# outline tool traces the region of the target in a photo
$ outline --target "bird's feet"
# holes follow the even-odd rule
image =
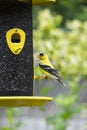
[[[45,76],[45,79],[48,80],[48,76]]]
[[[34,75],[34,78],[35,80],[40,79],[46,79],[47,81],[48,77],[44,75],[40,76],[38,76]]]

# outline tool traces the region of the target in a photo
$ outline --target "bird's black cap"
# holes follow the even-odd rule
[[[45,53],[40,53],[40,56],[44,56]]]

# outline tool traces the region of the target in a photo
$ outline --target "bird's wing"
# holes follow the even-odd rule
[[[42,64],[44,63],[39,63],[40,68],[47,72],[51,75],[53,76],[51,77],[55,77],[56,81],[57,80],[62,84],[64,85],[62,86],[66,86],[64,82],[63,82],[61,78],[58,74],[56,70],[50,66],[46,65]]]
[[[45,65],[41,63],[39,63],[40,68],[52,75],[57,79],[58,78],[60,78],[56,70],[53,68],[47,65]]]

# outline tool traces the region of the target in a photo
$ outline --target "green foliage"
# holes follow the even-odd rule
[[[75,19],[83,20],[87,20],[86,15],[86,10],[85,12],[87,2],[84,0],[56,0],[56,4],[53,6],[51,6],[51,10],[55,12],[56,13],[58,13],[62,15],[64,19],[65,22],[67,19],[72,19],[70,20],[77,18]],[[84,16],[86,17],[83,17]]]
[[[45,86],[46,87],[42,88],[41,93],[42,96],[44,96],[48,94],[51,89],[53,89],[53,87],[51,85],[47,86],[49,85]]]
[[[2,126],[4,127],[0,130],[19,130],[23,124],[22,121],[15,121],[16,117],[17,117],[21,114],[18,108],[8,108],[6,111],[7,121],[8,119],[8,125],[6,126]]]
[[[86,69],[87,63],[87,51],[86,53],[87,47],[86,41],[87,31],[87,22],[82,22],[78,20],[68,21],[66,23],[66,29],[59,28],[63,18],[60,15],[54,16],[51,14],[50,10],[47,9],[40,12],[39,11],[38,21],[39,25],[38,28],[33,31],[34,36],[33,40],[34,42],[34,48],[35,52],[46,52],[49,56],[54,65],[59,69],[59,71],[64,78],[65,76],[68,80],[73,78],[74,79],[78,80],[79,77],[82,76],[86,77],[87,73]]]
[[[69,92],[65,95],[62,94],[55,97],[54,101],[61,109],[58,110],[58,112],[51,114],[53,115],[46,118],[47,124],[52,126],[51,130],[66,130],[68,125],[68,120],[74,116],[81,108],[81,103],[80,103],[78,98],[78,94],[83,87],[83,83],[87,78],[87,73],[86,69],[87,65],[87,43],[86,45],[87,39],[87,22],[82,22],[76,19],[72,20],[74,21],[67,20],[66,25],[65,23],[65,28],[61,28],[61,24],[63,21],[63,17],[60,15],[53,15],[49,9],[45,9],[45,10],[39,12],[38,19],[38,24],[37,28],[35,28],[33,32],[34,50],[36,52],[43,52],[47,53],[50,58],[50,59],[57,69],[59,73],[68,83]],[[48,82],[48,87],[45,91],[45,87],[42,91],[43,92],[47,95],[47,94],[49,90],[49,84]],[[38,75],[38,71],[35,71],[36,75]]]
[[[43,12],[43,9],[49,8],[53,14],[58,15],[58,14],[63,16],[63,20],[61,24],[63,27],[64,27],[67,20],[72,20],[77,19],[83,21],[87,20],[86,13],[87,15],[87,1],[85,0],[56,0],[56,3],[51,5],[49,4],[50,5],[46,5],[34,6],[33,9],[33,17],[34,27],[37,28],[38,22],[37,23],[37,18],[38,12],[42,10]]]
[[[80,104],[81,105],[78,100],[78,93],[76,93],[75,88],[77,91],[78,86],[76,86],[75,82],[74,84],[75,86],[73,88],[71,92],[67,93],[67,95],[58,95],[54,98],[54,102],[58,105],[60,105],[60,110],[59,108],[58,112],[54,113],[53,115],[46,118],[47,124],[52,126],[51,130],[58,130],[58,129],[62,130],[66,130],[68,126],[68,120],[71,118],[81,110]],[[47,129],[50,130],[50,129],[51,128]],[[74,91],[75,93],[72,92]]]

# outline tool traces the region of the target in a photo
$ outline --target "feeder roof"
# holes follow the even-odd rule
[[[32,2],[33,5],[46,4],[54,3],[56,0],[32,0]],[[12,1],[15,2],[13,1],[18,1],[26,3],[29,3],[31,0],[0,0],[0,2],[8,2],[6,1],[10,2]]]

